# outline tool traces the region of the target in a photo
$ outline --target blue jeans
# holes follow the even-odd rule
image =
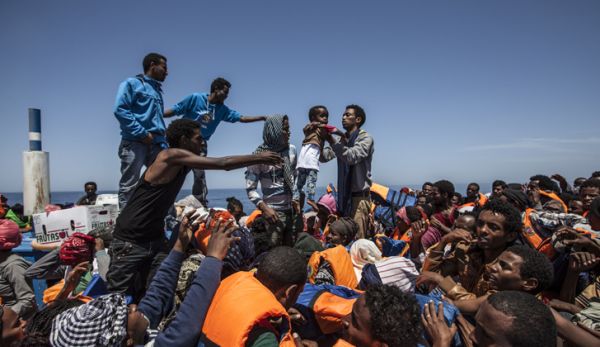
[[[296,185],[297,189],[300,193],[304,192],[308,200],[315,201],[316,187],[317,178],[318,174],[318,170],[302,168],[298,168],[297,170]],[[306,189],[303,188],[306,186]]]
[[[150,242],[138,244],[114,238],[108,251],[111,258],[110,266],[107,275],[107,289],[111,292],[119,292],[133,295],[137,303],[142,297],[145,290],[149,285],[154,275],[162,262],[167,256],[169,252],[168,244],[167,240],[163,238]],[[136,286],[136,279],[140,281]]]
[[[207,187],[206,180],[205,170],[201,169],[193,169],[194,178],[194,182],[192,188],[192,194],[204,207],[208,207],[207,195],[208,191]],[[200,156],[207,157],[207,143],[208,142],[204,141],[204,146],[202,146]]]
[[[141,142],[133,141],[122,139],[118,150],[118,154],[121,161],[121,178],[119,182],[119,189],[118,196],[120,208],[123,209],[131,196],[136,185],[140,177],[140,172],[143,166],[149,167],[154,161],[159,152],[166,148],[166,144],[157,144],[147,145]]]

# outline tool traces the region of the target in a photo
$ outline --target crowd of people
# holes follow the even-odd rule
[[[405,199],[390,198],[371,178],[374,138],[363,128],[367,118],[363,107],[348,104],[342,116],[343,130],[330,126],[328,109],[320,104],[309,109],[300,154],[290,142],[291,122],[286,115],[244,116],[224,105],[232,84],[220,77],[212,83],[210,93],[194,93],[163,113],[161,82],[167,77],[166,57],[152,52],[143,59],[144,74],[126,80],[119,88],[115,110],[123,135],[119,148],[122,175],[119,186],[120,213],[113,228],[76,233],[31,265],[13,250],[31,226],[3,199],[0,208],[0,346],[535,346],[600,346],[600,172],[574,180],[572,187],[562,175],[534,175],[523,184],[495,180],[488,195],[483,193],[479,184],[469,183],[464,197],[449,180],[424,183],[419,191],[406,188],[397,193]],[[252,154],[207,158],[207,143],[220,122],[264,122],[263,142]],[[230,197],[227,207],[208,207],[205,170],[228,170],[245,168],[246,192],[257,209],[246,214],[240,201]],[[323,196],[316,197],[319,164],[336,159],[339,177]],[[43,307],[37,307],[31,280],[46,280],[51,286],[44,292]],[[178,201],[177,196],[189,171],[194,171],[193,194]],[[96,183],[86,182],[82,206],[96,200]],[[181,116],[166,127],[163,117]]]

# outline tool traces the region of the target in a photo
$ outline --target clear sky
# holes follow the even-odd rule
[[[112,110],[118,84],[127,77],[140,73],[143,55],[154,50],[168,57],[169,75],[163,86],[165,105],[169,107],[191,93],[207,91],[213,78],[223,76],[233,83],[227,105],[247,115],[285,113],[291,117],[292,143],[300,146],[309,106],[324,103],[330,110],[330,123],[339,127],[345,105],[356,102],[368,112],[364,128],[374,136],[376,148],[373,165],[373,180],[390,185],[414,184],[444,178],[459,182],[495,180],[524,181],[533,174],[561,172],[570,180],[600,169],[600,1],[509,0],[485,1],[81,1],[4,0],[0,2],[0,63],[3,79],[0,89],[0,146],[3,150],[0,191],[22,191],[22,152],[28,148],[27,108],[36,107],[42,109],[43,149],[50,152],[52,191],[80,190],[86,180],[96,180],[102,190],[116,189],[120,175],[117,148],[120,140],[119,127]],[[262,124],[222,124],[209,142],[209,156],[250,153],[261,142]],[[243,170],[208,173],[209,188],[243,188]],[[336,163],[322,165],[319,186],[336,179]]]

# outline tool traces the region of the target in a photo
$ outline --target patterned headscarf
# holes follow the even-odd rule
[[[241,240],[232,242],[226,256],[223,261],[222,278],[224,278],[238,271],[248,271],[255,258],[254,239],[250,231],[246,228],[241,228],[241,227],[232,233],[232,237],[239,237]]]
[[[59,252],[59,258],[62,264],[66,265],[75,266],[80,263],[86,261],[91,261],[92,259],[95,246],[95,237],[78,232],[76,232],[68,238],[61,244]]]
[[[115,293],[102,296],[86,304],[67,310],[56,316],[52,323],[52,330],[50,336],[50,344],[55,347],[62,347],[113,346],[121,346],[123,341],[127,335],[126,329],[128,309],[124,295],[119,293]]]
[[[265,122],[263,132],[263,144],[259,145],[253,154],[256,154],[267,151],[279,153],[283,160],[284,179],[286,187],[287,187],[291,193],[293,190],[293,170],[289,158],[289,140],[284,135],[283,126],[284,120],[288,120],[288,115],[275,115],[268,118]]]
[[[197,272],[205,256],[194,249],[191,254],[184,260],[180,269],[175,292],[173,297],[174,303],[170,313],[163,318],[159,324],[158,329],[161,331],[165,329],[172,321],[175,317],[190,287],[195,278]]]

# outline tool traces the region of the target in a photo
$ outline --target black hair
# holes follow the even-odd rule
[[[167,61],[166,57],[160,54],[156,53],[149,53],[144,57],[143,62],[143,69],[145,74],[150,68],[152,63],[156,64],[160,64],[161,60]]]
[[[361,122],[358,127],[361,128],[366,121],[366,114],[363,108],[358,105],[354,104],[352,104],[347,106],[346,105],[346,109],[353,109],[356,117],[361,117]]]
[[[51,302],[41,310],[36,312],[27,322],[25,329],[26,335],[20,346],[50,346],[49,339],[52,327],[52,322],[55,317],[61,313],[69,309],[80,306],[84,303],[77,299],[67,299],[65,300],[56,300]]]
[[[23,205],[19,203],[15,203],[15,204],[11,206],[11,210],[16,214],[19,216],[22,216],[24,212],[24,207]]]
[[[84,185],[84,188],[89,185],[93,185],[97,190],[97,186],[96,182],[90,181],[88,183],[87,181]]]
[[[584,188],[596,188],[600,189],[600,179],[589,179],[585,181],[579,186],[580,191]]]
[[[453,183],[447,180],[442,180],[435,182],[433,185],[438,188],[439,192],[442,194],[446,194],[448,199],[449,200],[450,200],[455,191],[455,187],[454,187]]]
[[[565,192],[564,192],[560,194],[559,195],[560,198],[567,206],[571,200],[576,199],[577,199],[577,196],[573,194]]]
[[[460,214],[460,216],[468,216],[472,217],[476,219],[477,217],[477,213],[473,211],[465,211]],[[457,219],[459,217],[458,215]]]
[[[221,77],[217,77],[219,78],[214,79],[211,84],[210,91],[212,93],[218,90],[222,90],[223,89],[226,87],[231,88],[231,83],[225,79]]]
[[[314,106],[309,109],[308,116],[310,121],[314,121],[314,118],[319,115],[322,113],[318,111],[321,109],[324,109],[326,115],[329,115],[328,109],[325,106],[321,105],[318,105]]]
[[[462,194],[458,192],[454,192],[454,194],[452,194],[452,197],[457,197],[459,200],[459,204],[462,204],[463,200],[463,198]]]
[[[521,245],[513,245],[506,250],[522,258],[523,261],[520,267],[521,279],[535,278],[538,282],[537,287],[529,293],[535,295],[549,287],[552,284],[554,271],[553,266],[547,256],[527,246]]]
[[[557,334],[556,322],[549,308],[543,303],[531,294],[518,291],[500,291],[490,296],[487,301],[492,307],[506,315],[513,318],[510,329],[506,336],[511,346],[556,346]]]
[[[398,287],[387,285],[374,285],[367,288],[365,295],[366,305],[369,311],[371,320],[370,322],[371,334],[374,339],[384,343],[391,347],[400,346],[416,346],[421,338],[422,328],[420,320],[420,307],[414,294],[406,293],[402,292]]]
[[[243,212],[243,205],[241,202],[241,201],[234,197],[228,197],[226,200],[228,204],[227,205],[227,209],[228,211],[233,213],[236,207],[239,207]]]
[[[596,218],[600,218],[600,197],[596,197],[592,202],[590,206],[589,214],[595,216]]]
[[[423,190],[425,186],[429,185],[429,186],[433,187],[433,183],[428,181],[422,184],[422,190]]]
[[[200,129],[199,123],[193,120],[189,119],[177,119],[170,124],[166,131],[166,135],[168,143],[171,148],[179,148],[180,142],[182,136],[189,138],[193,137],[195,129]]]
[[[591,178],[593,178],[600,177],[600,171],[595,171],[591,174]]]
[[[433,214],[434,210],[431,204],[427,203],[427,204],[420,206],[423,211],[427,216],[429,218]]]
[[[406,214],[408,218],[411,222],[412,223],[422,219],[422,215],[420,211],[417,207],[413,206],[407,206],[406,209]]]
[[[505,232],[510,233],[514,232],[517,233],[521,231],[522,225],[522,220],[520,212],[516,208],[510,204],[499,199],[493,199],[483,206],[479,212],[479,216],[483,211],[490,211],[495,214],[499,214],[504,216],[504,221],[503,225]]]
[[[507,185],[505,181],[501,180],[495,180],[492,184],[492,188],[499,186],[504,187],[502,188],[507,188]]]
[[[334,228],[340,232],[343,238],[343,244],[346,245],[354,240],[359,230],[359,226],[352,218],[348,217],[342,217],[332,223],[329,228]]]
[[[474,186],[475,186],[478,192],[479,192],[480,188],[479,184],[474,182],[472,182],[468,184],[467,187]]]
[[[509,183],[508,185],[507,183],[507,188],[510,189],[521,190],[522,188],[522,184],[520,183]]]
[[[266,254],[258,266],[256,276],[259,281],[273,292],[291,285],[303,285],[307,280],[307,262],[304,256],[294,249],[286,246],[280,246],[274,248]]]
[[[259,258],[260,255],[268,252],[275,247],[275,245],[271,238],[271,236],[267,229],[268,229],[268,223],[264,217],[261,215],[254,219],[251,225],[250,230],[253,236],[254,241],[255,257]]]
[[[551,180],[551,178],[545,175],[535,175],[531,177],[530,176],[530,181],[539,181],[539,188],[543,190],[546,190],[555,192],[559,192],[560,190],[558,186],[555,182]]]

